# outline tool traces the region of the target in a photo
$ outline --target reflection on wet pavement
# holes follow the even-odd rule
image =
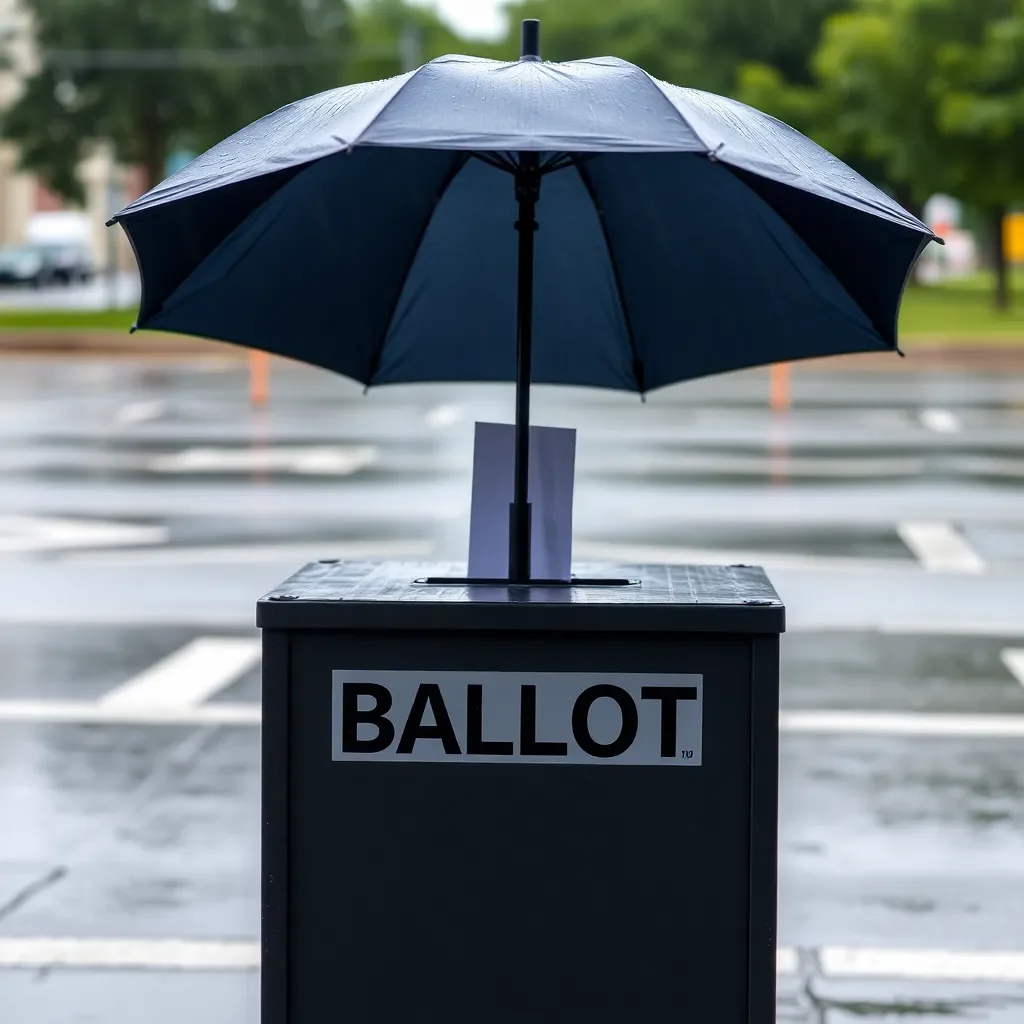
[[[40,740],[48,758],[38,765],[32,790],[24,789],[17,804],[0,797],[20,835],[34,834],[67,875],[9,916],[0,915],[0,931],[6,935],[108,936],[121,938],[144,935],[226,938],[251,936],[258,932],[259,794],[259,736],[256,730],[117,729],[135,736],[113,739],[107,730],[90,727],[59,727]],[[43,853],[38,847],[21,850],[12,836],[0,844],[0,858],[16,860]]]
[[[258,975],[245,968],[259,933],[259,729],[243,727],[76,723],[75,715],[200,638],[253,638],[253,602],[294,568],[300,550],[419,544],[422,557],[461,558],[465,553],[473,422],[510,419],[511,391],[503,388],[400,387],[370,394],[312,371],[274,370],[271,408],[256,415],[246,405],[245,374],[234,365],[12,362],[0,380],[0,530],[7,528],[0,598],[0,1021],[7,1024],[62,1024],[77,1020],[118,1024],[256,1024]],[[786,417],[768,415],[764,373],[737,374],[655,394],[644,407],[632,396],[540,388],[535,399],[536,422],[576,427],[580,435],[575,536],[611,559],[633,545],[662,550],[758,552],[781,559],[773,573],[795,627],[783,643],[783,703],[785,710],[1024,717],[1024,691],[1005,653],[1024,647],[1024,379],[1004,374],[814,372],[794,374],[795,409]],[[1024,1019],[1024,740],[1007,738],[839,732],[783,733],[781,747],[780,940],[785,949],[777,1020],[803,1024],[959,1019],[1014,1024]],[[978,573],[958,573],[903,541],[908,521],[961,540],[982,564]],[[16,517],[64,517],[65,546],[19,547]],[[214,691],[210,705],[252,706],[260,701],[260,673],[247,667]],[[40,942],[79,939],[84,968],[38,967]],[[3,717],[4,706],[61,701],[67,725]],[[148,540],[102,545],[77,522],[157,530]],[[242,967],[232,946],[219,962],[206,945],[245,942]],[[357,449],[373,449],[373,459],[344,462]],[[156,456],[172,457],[175,473],[154,466]],[[129,942],[95,952],[99,938]],[[189,956],[211,956],[202,970]]]
[[[1003,651],[1020,640],[996,637],[928,636],[902,636],[857,632],[818,632],[789,636],[782,649],[784,708],[829,708],[976,713],[993,711],[1024,715],[1024,688],[1013,678],[1000,657]]]
[[[988,1024],[1017,1024],[1024,1016],[1024,998],[1019,989],[1014,990],[1007,986],[981,985],[969,997],[951,986],[935,982],[900,985],[901,992],[894,994],[890,983],[818,981],[813,987],[813,999],[808,1001],[811,1013],[807,1020],[816,1024],[854,1024],[858,1022],[906,1021],[910,1024],[947,1024],[956,1020],[984,1021]]]

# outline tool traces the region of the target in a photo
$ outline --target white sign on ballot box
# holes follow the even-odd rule
[[[529,500],[532,505],[531,577],[535,579],[568,580],[571,574],[574,471],[576,432],[572,429],[532,426],[530,430]],[[509,567],[509,509],[514,497],[515,427],[507,424],[476,423],[468,571],[469,577],[490,579],[507,578]]]
[[[536,673],[336,670],[333,674],[332,760],[347,762],[366,761],[440,763],[701,766],[702,757],[703,676],[694,674]]]

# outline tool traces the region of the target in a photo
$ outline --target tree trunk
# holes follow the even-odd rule
[[[144,190],[148,191],[164,180],[168,154],[168,141],[159,111],[155,108],[145,111],[140,119],[141,165],[144,176]]]
[[[919,220],[924,221],[924,205],[916,200],[915,194],[908,186],[901,183],[895,183],[892,187],[892,193],[897,203]],[[908,287],[917,288],[922,282],[920,277],[921,269],[921,264],[919,263],[907,281]]]
[[[998,310],[1008,310],[1012,303],[1010,272],[1003,241],[1003,226],[1007,212],[1004,206],[990,208],[988,217],[989,225],[991,262],[995,275],[994,307]]]

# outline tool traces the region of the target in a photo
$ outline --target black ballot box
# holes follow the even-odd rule
[[[784,608],[762,570],[748,567],[633,567],[634,585],[622,588],[429,586],[415,581],[445,573],[446,566],[391,563],[318,563],[307,567],[258,604],[264,647],[262,1024],[767,1024],[775,1019],[779,635],[784,629]]]

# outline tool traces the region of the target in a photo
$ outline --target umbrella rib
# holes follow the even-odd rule
[[[923,237],[920,242],[915,256],[906,273],[897,304],[895,323],[893,327],[893,348],[900,357],[905,357],[905,353],[901,348],[899,342],[899,327],[900,315],[907,289],[911,281],[914,270],[924,251],[933,238]]]
[[[380,342],[371,358],[364,391],[369,390],[379,369],[387,339],[412,268],[423,244],[424,239],[432,221],[437,207],[455,178],[459,174],[473,154],[463,153],[458,156],[444,178],[435,196],[433,205],[423,224],[410,258],[409,264],[401,278],[401,283],[388,317]]]
[[[576,168],[597,214],[616,285],[633,361],[633,370],[639,393],[643,397],[647,391],[646,387],[644,366],[640,356],[626,298],[620,271],[611,242],[602,208],[598,202],[592,181],[584,165],[584,161],[570,155],[571,161]]]
[[[539,169],[542,174],[547,174],[562,170],[588,159],[592,159],[594,154],[588,154],[578,155],[566,153],[554,153],[548,160],[541,164]],[[474,151],[469,155],[497,169],[515,174],[520,166],[514,161],[500,155],[485,151]]]
[[[586,160],[592,158],[593,154],[580,155],[565,153],[556,153],[546,162],[541,165],[540,170],[542,174],[553,173],[581,163]]]
[[[513,161],[481,151],[473,151],[469,155],[492,167],[508,173],[515,173],[517,169],[516,165]]]

